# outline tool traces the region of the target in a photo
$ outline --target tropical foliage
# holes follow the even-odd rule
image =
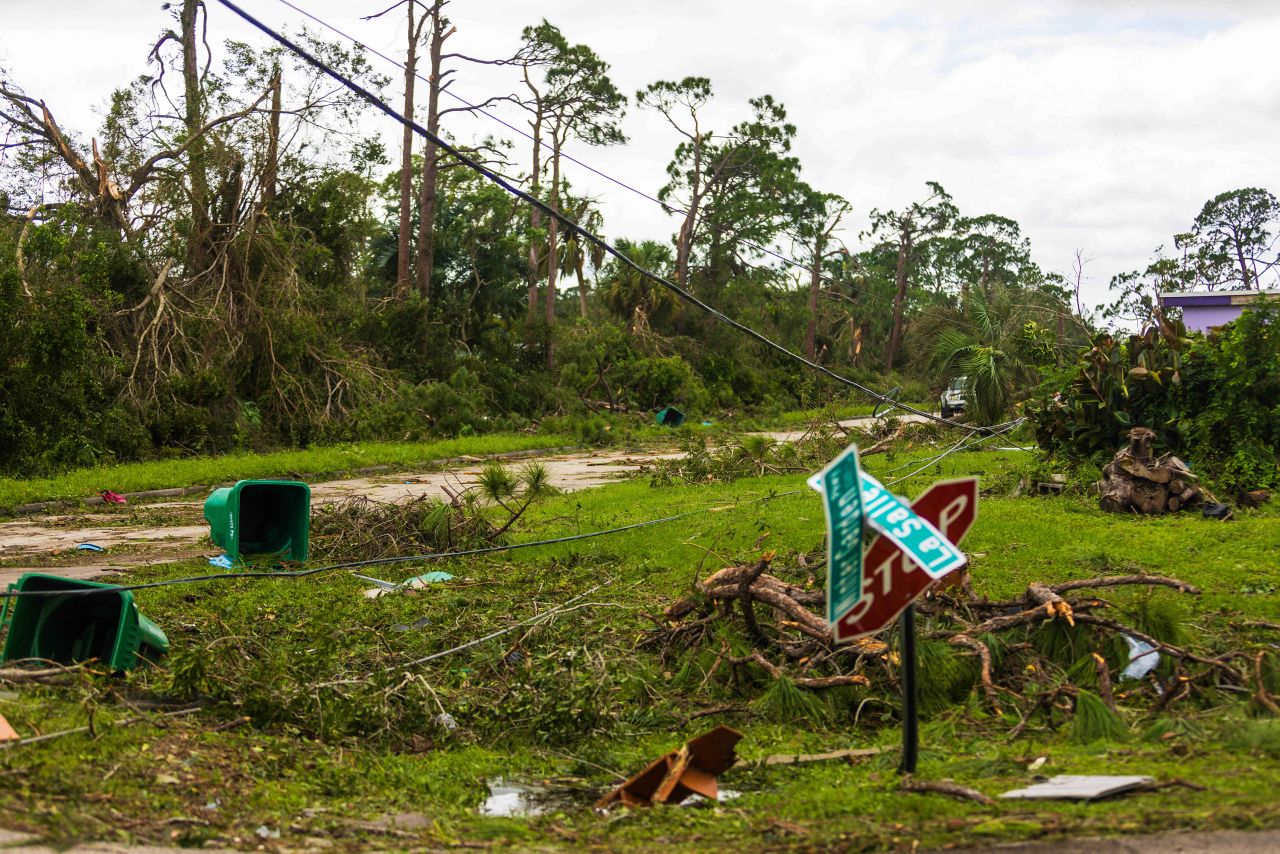
[[[800,130],[774,95],[717,103],[712,81],[703,77],[657,80],[628,98],[611,80],[608,60],[544,19],[525,28],[514,55],[484,60],[515,71],[519,84],[482,102],[528,124],[535,145],[482,137],[460,143],[465,151],[596,233],[609,233],[608,210],[569,180],[569,151],[626,144],[623,121],[629,104],[665,117],[672,151],[663,186],[648,188],[672,219],[669,239],[613,235],[624,263],[431,146],[407,136],[396,165],[378,140],[365,138],[364,105],[282,50],[237,42],[207,44],[201,1],[168,5],[155,49],[137,59],[144,74],[117,89],[98,129],[64,129],[52,104],[0,73],[0,471],[33,474],[94,462],[375,437],[398,438],[529,427],[549,419],[618,417],[673,403],[704,415],[821,405],[841,390],[681,300],[638,268],[664,275],[749,327],[845,376],[882,389],[906,383],[938,390],[955,375],[973,378],[973,421],[1003,422],[1040,378],[1074,356],[1096,330],[1067,281],[1038,267],[1018,222],[994,213],[962,211],[942,185],[928,181],[916,199],[869,211],[870,227],[856,246],[838,229],[857,207],[829,189],[812,186],[794,144]],[[1267,191],[1247,188],[1214,198],[1176,242],[1184,254],[1117,282],[1118,305],[1151,318],[1153,289],[1186,286],[1259,287],[1273,278],[1277,204]],[[440,107],[439,92],[467,57],[441,48],[453,30],[442,1],[399,9],[431,70],[413,98],[427,101],[426,126],[447,132],[455,106]],[[361,51],[299,36],[322,59],[376,93],[392,89]],[[1099,428],[1098,443],[1114,439],[1112,427]]]
[[[1155,448],[1175,453],[1231,491],[1280,486],[1280,314],[1278,307],[1265,306],[1250,310],[1208,337],[1187,333],[1180,321],[1169,320],[1120,342],[1108,333],[1100,334],[1063,386],[1049,385],[1045,397],[1027,409],[1041,446],[1060,455],[1100,462],[1125,443],[1128,430],[1138,425],[1155,431]]]

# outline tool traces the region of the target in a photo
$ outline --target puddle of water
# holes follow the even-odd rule
[[[480,815],[495,817],[532,817],[580,806],[592,797],[592,793],[575,789],[539,784],[519,784],[499,778],[488,780],[489,796],[479,808]]]

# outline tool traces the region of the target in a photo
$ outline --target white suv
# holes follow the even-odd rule
[[[953,379],[940,396],[941,417],[948,419],[964,411],[967,399],[969,382],[967,377],[960,376]]]

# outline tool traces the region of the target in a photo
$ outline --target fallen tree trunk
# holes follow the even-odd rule
[[[1130,444],[1119,451],[1103,470],[1103,478],[1097,485],[1100,495],[1099,505],[1104,511],[1119,513],[1133,512],[1148,515],[1161,515],[1199,505],[1207,500],[1216,503],[1216,499],[1204,488],[1196,483],[1196,477],[1181,459],[1170,454],[1155,458],[1150,447],[1156,433],[1145,427],[1134,427],[1129,432]]]

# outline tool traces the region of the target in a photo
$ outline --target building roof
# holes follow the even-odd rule
[[[1280,299],[1280,290],[1236,290],[1234,291],[1211,291],[1167,292],[1158,294],[1161,305],[1180,307],[1205,306],[1244,306],[1258,299]]]

